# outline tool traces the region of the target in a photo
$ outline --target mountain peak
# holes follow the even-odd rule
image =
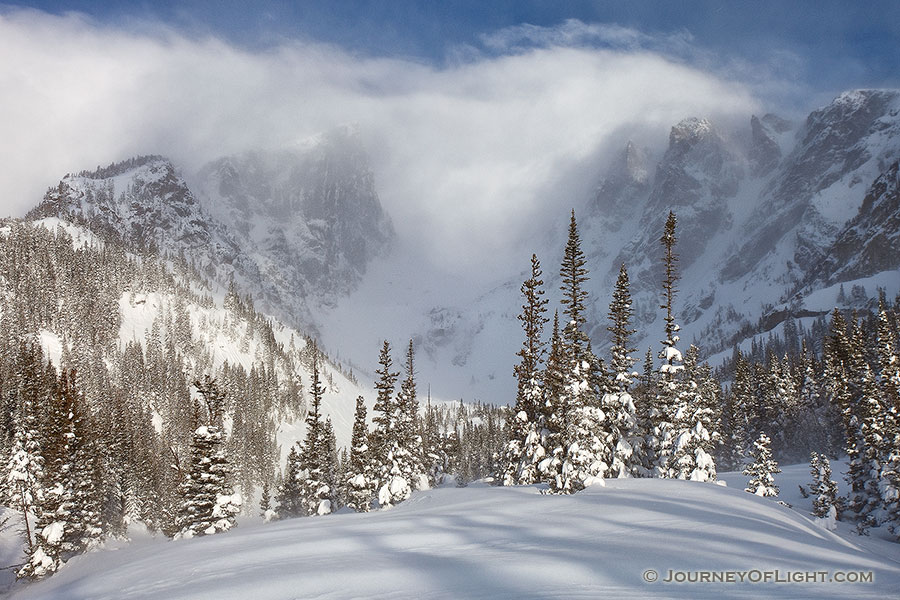
[[[678,146],[691,146],[708,137],[713,130],[711,123],[706,119],[691,117],[683,120],[671,128],[669,144],[670,148]]]

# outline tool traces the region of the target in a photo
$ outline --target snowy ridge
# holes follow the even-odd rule
[[[655,479],[609,480],[606,487],[593,487],[573,496],[543,496],[535,486],[498,488],[475,485],[465,488],[443,488],[415,493],[409,501],[387,512],[336,515],[326,519],[296,519],[256,527],[247,522],[224,535],[172,543],[155,540],[133,543],[126,548],[78,556],[50,579],[16,591],[13,598],[67,599],[204,598],[269,600],[288,597],[449,598],[644,598],[648,597],[691,598],[752,597],[787,598],[885,598],[900,587],[900,569],[896,549],[883,542],[873,552],[814,524],[811,520],[768,499],[713,484]],[[686,573],[701,571],[740,572],[750,578],[778,570],[783,580],[790,572],[861,573],[874,575],[872,583],[665,583],[670,570]]]
[[[309,308],[329,304],[356,288],[369,262],[387,251],[395,234],[390,219],[382,210],[368,161],[355,131],[345,127],[322,135],[306,143],[284,151],[255,151],[214,161],[195,174],[183,175],[175,165],[162,156],[138,157],[97,170],[64,177],[28,215],[27,219],[62,218],[81,223],[97,234],[111,236],[140,251],[154,251],[162,255],[183,256],[223,287],[234,281],[243,293],[250,293],[262,308],[297,326],[315,332],[321,326],[311,317]]]
[[[241,367],[248,372],[255,366],[268,365],[283,382],[299,376],[304,402],[308,402],[310,373],[302,355],[307,344],[305,333],[272,319],[266,319],[276,343],[283,349],[284,355],[273,355],[259,328],[228,304],[224,291],[210,290],[205,282],[185,280],[195,290],[208,293],[212,291],[205,303],[191,301],[171,290],[162,288],[152,292],[124,292],[118,302],[119,350],[134,340],[146,349],[151,332],[157,327],[157,336],[172,338],[175,350],[185,357],[196,376],[204,372],[218,372],[227,364]],[[350,380],[344,372],[328,361],[320,361],[322,380],[327,383],[322,408],[323,414],[331,417],[339,447],[349,446],[356,397],[363,394],[370,409],[375,402],[371,383]],[[277,442],[281,449],[281,463],[292,445],[305,435],[304,411],[296,414],[284,413],[279,415]],[[45,218],[34,223],[58,234],[69,236],[75,247],[104,243],[85,227],[56,218]],[[61,362],[63,353],[76,350],[71,342],[65,342],[60,332],[44,328],[39,337],[44,353],[58,366]],[[189,330],[176,332],[171,325],[178,311],[188,316]],[[167,268],[179,271],[169,262]]]
[[[642,149],[630,142],[604,171],[595,195],[581,210],[573,200],[588,262],[590,296],[587,319],[595,349],[601,352],[608,346],[607,312],[613,286],[621,263],[627,266],[632,287],[638,353],[657,347],[663,333],[659,309],[662,275],[660,236],[668,209],[676,211],[680,279],[674,308],[686,342],[697,342],[705,356],[725,356],[764,320],[832,309],[838,293],[817,294],[840,280],[848,288],[863,284],[871,297],[875,294],[874,280],[891,294],[900,284],[896,275],[900,262],[895,248],[900,216],[890,168],[900,157],[900,92],[893,90],[857,90],[843,94],[811,115],[799,126],[772,114],[750,118],[748,129],[723,126],[705,118],[688,118],[672,127],[665,152]],[[514,381],[494,361],[497,354],[514,355],[522,333],[515,319],[520,303],[518,292],[524,273],[457,307],[427,308],[424,313],[454,314],[455,328],[442,328],[435,363],[464,363],[471,366],[459,383],[476,395],[496,401],[513,398]],[[522,254],[523,267],[533,250],[542,261],[545,286],[552,303],[558,301],[558,267],[564,240],[561,233],[548,246],[538,242]],[[435,339],[427,325],[418,330],[423,339]],[[856,247],[867,239],[868,251],[856,255]]]

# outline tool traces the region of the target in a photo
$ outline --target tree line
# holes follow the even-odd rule
[[[764,347],[765,361],[752,360],[761,353],[756,347],[749,357],[736,348],[730,363],[733,380],[724,387],[708,365],[699,363],[700,349],[693,344],[683,354],[678,346],[679,330],[673,308],[678,289],[676,215],[670,211],[660,239],[664,275],[660,292],[664,339],[655,355],[649,348],[639,374],[631,340],[632,308],[626,264],[621,265],[610,303],[608,329],[612,337],[608,363],[593,353],[586,331],[585,304],[588,274],[573,210],[560,272],[561,308],[549,319],[539,259],[531,256],[531,275],[521,286],[523,302],[519,317],[525,335],[514,371],[518,383],[500,480],[507,485],[545,483],[549,493],[573,493],[604,478],[652,477],[715,481],[717,465],[734,470],[745,469],[752,480],[747,491],[769,495],[776,488],[770,478],[779,460],[797,462],[810,457],[819,516],[827,515],[833,503],[837,517],[857,522],[860,532],[871,526],[888,525],[893,531],[900,526],[900,359],[897,342],[900,325],[900,298],[891,305],[881,292],[877,314],[862,315],[835,310],[819,357],[793,329],[791,347],[800,349],[780,356]],[[828,457],[848,456],[850,495],[825,503],[834,494]],[[772,346],[786,348],[779,338],[771,338]],[[548,340],[544,330],[552,322]]]

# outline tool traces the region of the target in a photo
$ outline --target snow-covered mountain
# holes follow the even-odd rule
[[[684,342],[697,341],[706,355],[724,352],[756,331],[777,326],[784,317],[824,313],[836,299],[830,286],[878,283],[892,295],[900,289],[898,241],[897,161],[900,157],[900,91],[860,90],[845,93],[797,123],[772,115],[747,115],[743,124],[719,123],[697,114],[672,126],[665,147],[647,148],[628,140],[608,163],[595,165],[597,185],[591,198],[573,198],[590,273],[588,323],[595,346],[602,353],[607,341],[607,307],[620,264],[627,264],[632,285],[639,353],[657,345],[663,330],[658,308],[662,273],[660,234],[669,209],[678,215],[679,292],[675,307]],[[426,264],[401,255],[390,220],[378,198],[375,179],[355,132],[342,128],[290,149],[274,152],[254,151],[215,160],[196,173],[182,176],[175,165],[159,157],[147,157],[62,179],[30,217],[56,216],[82,221],[141,247],[152,246],[187,259],[223,285],[232,280],[265,311],[322,336],[328,347],[356,365],[372,364],[379,338],[401,341],[412,336],[420,350],[421,381],[434,384],[438,396],[508,402],[515,388],[510,368],[521,337],[516,316],[520,309],[519,288],[532,251],[542,259],[547,292],[553,298],[559,287],[557,270],[564,242],[564,228],[557,226],[553,242],[533,241],[536,247],[522,248],[522,274],[498,273],[495,285],[471,290],[461,281],[452,300],[432,293]]]
[[[367,160],[354,130],[342,127],[290,149],[266,152],[260,151],[215,160],[195,174],[184,174],[164,156],[146,156],[66,177],[47,193],[42,203],[28,214],[27,218],[59,217],[81,223],[122,240],[131,247],[184,257],[207,276],[225,285],[233,280],[244,293],[251,293],[260,307],[304,329],[315,331],[318,325],[310,315],[310,307],[331,304],[354,289],[363,276],[370,261],[388,250],[395,234],[390,220],[381,207]]]
[[[868,284],[868,296],[875,297],[874,281],[892,295],[900,291],[898,237],[897,161],[900,156],[900,92],[893,90],[860,90],[844,93],[797,125],[775,115],[749,116],[743,127],[691,116],[672,127],[665,150],[645,149],[631,142],[607,165],[599,167],[596,193],[583,205],[574,202],[590,277],[588,326],[596,348],[603,350],[607,344],[608,306],[620,265],[625,262],[631,279],[639,355],[647,348],[658,349],[663,330],[659,307],[663,275],[661,233],[669,209],[678,216],[679,291],[675,307],[684,345],[694,340],[706,355],[724,352],[758,330],[774,328],[790,315],[797,316],[826,313],[837,299],[830,286]],[[527,276],[523,273],[462,306],[431,310],[431,314],[454,315],[455,329],[441,328],[442,346],[453,349],[453,361],[466,364],[472,389],[499,401],[513,396],[513,377],[496,369],[496,353],[512,357],[521,339],[517,322],[487,322],[519,312],[518,284]],[[523,268],[533,250],[542,258],[547,292],[554,297],[560,285],[557,269],[566,237],[560,226],[554,245],[523,250]],[[457,352],[463,346],[453,337],[454,329],[467,337],[468,354]]]
[[[205,209],[212,218],[223,224],[245,254],[255,257],[261,279],[268,285],[273,304],[300,307],[288,299],[295,296],[328,304],[354,290],[371,260],[386,253],[394,236],[392,222],[381,206],[367,158],[352,130],[338,129],[323,135],[305,148],[268,152],[250,152],[217,160],[202,168],[198,176],[197,188]]]

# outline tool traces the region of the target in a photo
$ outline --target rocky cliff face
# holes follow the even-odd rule
[[[595,194],[577,214],[590,272],[588,318],[595,349],[603,353],[608,342],[608,305],[619,266],[625,262],[631,278],[638,355],[649,346],[658,350],[662,327],[659,305],[663,275],[660,236],[669,209],[678,216],[679,291],[676,300],[676,317],[682,328],[683,346],[695,340],[706,355],[728,351],[760,322],[774,328],[788,315],[820,314],[824,307],[810,305],[806,298],[817,290],[840,283],[887,273],[900,289],[900,259],[896,161],[900,158],[900,93],[892,90],[862,90],[844,93],[828,105],[812,112],[799,127],[774,115],[750,116],[747,128],[726,128],[704,118],[688,118],[672,127],[666,149],[656,157],[631,143],[604,169]],[[513,281],[456,312],[461,331],[478,331],[479,315],[514,313],[520,301]],[[472,353],[464,358],[457,350],[452,359],[476,369],[498,351],[495,326],[492,341],[469,341],[465,347]],[[555,296],[560,283],[556,271],[565,238],[559,237],[556,246],[540,250],[548,295]],[[512,357],[521,334],[512,322],[504,334],[512,338],[504,352]],[[482,385],[492,385],[494,372],[471,375]],[[460,344],[444,339],[445,346],[459,348]]]
[[[900,253],[900,162],[894,162],[870,187],[857,214],[841,231],[825,253],[823,261],[808,273],[804,288],[809,290],[819,286],[825,286],[869,277],[885,271],[897,270]]]
[[[134,249],[166,252],[173,256],[182,255],[223,286],[235,281],[240,289],[253,295],[260,307],[314,331],[318,328],[309,311],[312,305],[328,305],[355,289],[371,259],[386,252],[395,234],[389,218],[382,210],[364,152],[352,132],[341,129],[294,149],[277,152],[253,152],[214,161],[186,180],[171,162],[160,156],[140,157],[93,171],[65,177],[27,217],[57,216],[85,223],[92,229],[117,237]]]
[[[386,254],[394,237],[394,231],[389,217],[382,209],[365,154],[352,131],[338,130],[325,135],[309,148],[269,152],[251,152],[214,161],[199,172],[198,183],[200,195],[209,213],[228,228],[245,252],[261,257],[260,271],[264,278],[280,282],[281,293],[296,294],[327,304],[355,289],[371,259]]]

